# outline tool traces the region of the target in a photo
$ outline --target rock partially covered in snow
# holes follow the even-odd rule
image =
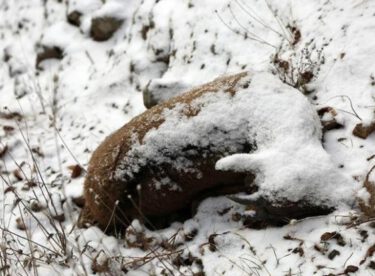
[[[56,47],[44,47],[43,51],[38,54],[36,60],[36,67],[37,69],[41,69],[40,64],[45,60],[52,59],[56,59],[61,60],[63,57],[63,52],[60,48]]]
[[[92,19],[90,33],[91,37],[96,41],[105,41],[111,38],[114,33],[120,28],[123,22],[123,20],[112,17],[98,17]]]
[[[290,202],[300,207],[296,213],[300,213],[304,206],[319,206],[324,212],[354,199],[349,180],[342,176],[334,166],[321,144],[321,126],[316,112],[305,97],[298,91],[284,84],[276,77],[267,73],[249,72],[221,78],[154,107],[135,118],[105,140],[95,152],[91,160],[85,185],[86,204],[84,213],[98,222],[103,228],[112,223],[128,225],[130,220],[144,216],[150,219],[164,217],[189,206],[194,199],[208,190],[218,190],[222,193],[254,191],[253,176],[256,175],[257,192],[250,195],[244,195],[245,199],[254,201],[259,200],[277,203]],[[319,214],[314,212],[306,214]]]
[[[82,13],[81,13],[78,11],[74,11],[70,12],[67,16],[67,21],[74,26],[80,27]]]

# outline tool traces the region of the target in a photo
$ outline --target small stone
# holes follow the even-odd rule
[[[83,171],[83,170],[81,166],[77,164],[78,165],[73,165],[68,167],[69,170],[71,170],[71,177],[72,179],[80,177]]]
[[[364,230],[361,230],[359,233],[362,238],[362,242],[365,242],[367,239],[369,235],[368,236],[368,231]]]
[[[323,127],[323,132],[325,132],[334,129],[338,129],[343,127],[343,125],[336,120],[337,112],[334,108],[328,106],[318,110],[318,115],[320,116],[322,125]],[[327,120],[322,120],[324,115],[328,113],[332,118],[333,119]]]
[[[328,258],[331,260],[333,260],[336,256],[340,255],[340,252],[337,250],[333,250],[328,254]]]
[[[38,69],[42,69],[40,66],[41,63],[46,60],[51,59],[56,59],[61,60],[63,57],[63,51],[58,47],[44,47],[43,51],[37,55],[36,62],[36,68]]]
[[[31,202],[30,205],[30,209],[34,212],[39,212],[43,210],[44,209],[46,208],[41,204],[37,201],[35,200]]]
[[[82,13],[81,13],[77,11],[74,11],[70,12],[67,16],[67,20],[70,24],[78,27],[80,26]]]
[[[240,213],[236,212],[232,214],[232,220],[236,222],[239,222],[240,221],[242,216],[241,215]]]
[[[354,273],[358,271],[360,269],[356,266],[350,265],[348,266],[347,266],[344,272],[346,274],[350,273]]]
[[[94,41],[105,41],[111,38],[114,33],[120,28],[123,22],[123,20],[111,17],[99,17],[97,18],[93,18],[91,23],[91,27],[90,34]]]
[[[357,124],[353,130],[353,135],[363,139],[366,139],[371,133],[375,131],[375,122],[374,122],[369,125],[370,126],[365,126],[361,123]]]
[[[13,174],[15,178],[19,181],[21,181],[25,178],[24,177],[20,169],[17,169],[13,171]]]

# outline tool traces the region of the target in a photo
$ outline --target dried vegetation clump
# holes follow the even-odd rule
[[[375,167],[374,165],[367,174],[363,184],[363,186],[369,195],[369,197],[365,200],[360,198],[359,201],[359,206],[363,214],[366,218],[375,218],[375,184],[374,182],[370,180],[370,176],[373,171],[374,171]]]

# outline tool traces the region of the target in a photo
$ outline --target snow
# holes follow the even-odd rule
[[[66,22],[60,22],[58,23],[57,23],[52,26],[44,33],[42,41],[42,45],[47,46],[55,47],[59,47],[60,49],[69,50],[66,48],[70,47],[76,43],[79,43],[81,41],[81,36],[79,30]],[[64,35],[55,35],[57,34],[66,34]],[[75,43],[72,43],[73,40]]]
[[[103,2],[99,0],[82,0],[76,1],[78,0],[74,0],[69,3],[69,12],[77,11],[83,13],[91,13],[97,10],[102,6]]]
[[[200,270],[199,262],[177,268],[171,263],[176,254],[168,255],[168,250],[156,246],[151,249],[130,248],[122,237],[111,237],[94,227],[79,230],[74,226],[80,210],[71,200],[81,195],[84,174],[73,180],[67,167],[79,163],[85,168],[92,152],[104,138],[144,110],[141,93],[149,83],[166,85],[169,98],[173,91],[167,87],[181,87],[185,90],[210,81],[219,76],[244,71],[269,72],[253,80],[249,90],[259,93],[273,89],[255,89],[256,86],[275,86],[296,96],[283,98],[292,109],[282,109],[284,100],[277,105],[278,114],[261,112],[246,117],[246,112],[232,112],[234,116],[243,116],[245,122],[233,122],[236,127],[247,126],[251,118],[260,118],[267,128],[261,134],[272,139],[266,140],[256,137],[259,144],[258,151],[225,157],[217,164],[218,168],[260,171],[257,182],[261,187],[260,195],[271,195],[276,191],[285,197],[308,195],[314,200],[347,205],[330,215],[305,219],[283,227],[258,230],[246,229],[240,221],[232,220],[240,213],[250,212],[244,207],[224,197],[210,198],[201,203],[195,217],[182,224],[176,223],[161,231],[138,229],[158,241],[172,239],[177,232],[179,242],[194,229],[198,229],[195,237],[173,248],[173,253],[182,249],[185,257],[190,253],[201,261],[205,275],[294,275],[323,275],[343,273],[348,265],[358,266],[360,270],[352,275],[372,275],[373,271],[369,264],[375,259],[371,255],[361,264],[371,246],[375,243],[374,232],[371,223],[353,224],[360,211],[353,203],[357,197],[368,199],[368,192],[362,188],[363,181],[374,162],[375,145],[372,134],[365,140],[352,136],[352,130],[357,123],[370,124],[374,117],[374,110],[375,2],[367,0],[339,1],[301,0],[186,0],[102,1],[96,0],[74,1],[30,0],[4,1],[0,2],[0,112],[19,112],[23,117],[22,121],[0,118],[0,149],[8,144],[8,152],[0,160],[0,221],[1,247],[7,246],[11,254],[22,249],[23,254],[11,257],[9,274],[37,274],[28,266],[31,252],[38,254],[35,267],[39,275],[70,275],[95,274],[91,267],[93,258],[103,249],[119,273],[122,264],[126,264],[130,275],[166,275],[172,269],[175,275],[189,275]],[[314,77],[307,87],[311,93],[303,96],[279,83],[274,75],[268,83],[262,83],[275,69],[272,60],[275,53],[295,66],[307,58],[305,48],[312,54]],[[91,19],[102,15],[121,17],[125,23],[108,42],[93,42],[89,36]],[[344,128],[327,131],[321,148],[313,109],[332,106]],[[56,204],[60,203],[65,215],[65,221],[53,224],[48,211],[30,212],[27,207],[36,201],[46,207],[51,202],[46,186]],[[35,59],[42,46],[58,46],[63,48],[64,59],[44,61],[40,72],[35,67]],[[83,14],[80,29],[67,24],[65,14],[76,9]],[[324,232],[340,232],[347,244],[341,247],[336,240],[321,242],[320,237]],[[299,120],[292,116],[276,130],[263,121],[274,123],[289,113],[302,115]],[[298,27],[302,39],[293,46],[289,42],[293,39],[287,24]],[[17,229],[16,219],[23,217],[28,231]],[[211,251],[208,239],[214,233],[217,251]],[[301,175],[302,185],[287,185],[297,175]],[[67,239],[67,251],[61,247],[62,228]],[[142,38],[142,28],[152,22],[154,26]],[[20,180],[12,173],[21,167],[24,180]],[[341,253],[332,260],[327,255],[336,249]],[[24,184],[30,179],[38,185],[32,189]],[[31,153],[28,147],[40,149],[42,154]],[[229,98],[219,92],[219,103]],[[143,256],[152,256],[146,264],[140,260]],[[244,99],[239,92],[231,101]],[[29,244],[24,237],[29,237],[38,244]],[[158,140],[153,131],[147,139]],[[13,131],[6,131],[3,126],[14,127]],[[282,130],[293,120],[292,128]],[[12,186],[17,193],[5,191]],[[189,139],[197,141],[193,131]],[[223,216],[218,212],[229,208]],[[288,235],[299,240],[284,239]],[[248,106],[258,106],[252,102]]]

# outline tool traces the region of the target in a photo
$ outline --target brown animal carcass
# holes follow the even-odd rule
[[[190,144],[184,133],[180,133],[176,140],[169,143],[150,146],[157,153],[139,150],[145,142],[145,137],[160,127],[165,121],[168,116],[174,116],[179,120],[183,121],[199,115],[205,104],[197,104],[197,100],[208,94],[220,92],[228,97],[232,97],[240,87],[247,87],[249,83],[248,72],[220,78],[161,104],[157,105],[138,116],[108,137],[95,151],[89,164],[88,172],[84,186],[85,207],[81,215],[80,224],[85,222],[96,223],[103,229],[111,229],[115,226],[121,228],[128,226],[132,220],[136,218],[161,228],[191,207],[193,201],[209,195],[249,191],[254,176],[250,173],[223,172],[215,170],[215,162],[224,156],[239,152],[250,152],[256,145],[252,144],[244,137],[232,137],[227,129],[221,129],[220,125],[215,125],[203,131],[209,136],[198,137],[197,141],[202,140],[199,144]],[[207,137],[217,137],[214,139],[204,141]],[[193,133],[186,133],[187,137]]]
[[[329,157],[319,142],[321,138],[320,126],[317,114],[306,99],[296,91],[280,82],[272,85],[273,76],[266,74],[239,73],[235,75],[223,77],[159,104],[141,114],[106,139],[94,153],[90,162],[84,189],[85,205],[80,222],[96,223],[103,229],[122,229],[129,225],[133,219],[139,219],[151,226],[158,228],[167,226],[170,222],[183,219],[191,214],[191,205],[208,196],[238,193],[255,193],[249,197],[232,196],[231,199],[255,211],[255,215],[243,216],[243,223],[249,227],[257,228],[269,225],[283,225],[294,219],[310,216],[326,214],[333,211],[339,200],[325,192],[333,180],[324,186],[324,178],[328,174],[333,179],[339,179],[340,190],[345,191],[346,183],[334,166],[329,162]],[[259,153],[264,154],[267,149],[276,155],[267,155],[267,163],[284,168],[275,172],[261,170],[261,166],[257,168]],[[309,159],[311,148],[321,160],[315,162]],[[266,110],[266,105],[274,106],[281,104],[281,109]],[[265,185],[261,181],[263,176],[263,180],[274,179]],[[300,162],[310,164],[304,168],[299,166]],[[314,174],[305,173],[308,169],[313,169]],[[262,176],[254,181],[255,177],[254,172]],[[276,179],[285,172],[288,172],[280,179]],[[285,163],[285,151],[289,161]],[[233,168],[231,164],[233,160],[237,160]],[[295,102],[296,108],[291,107]]]

